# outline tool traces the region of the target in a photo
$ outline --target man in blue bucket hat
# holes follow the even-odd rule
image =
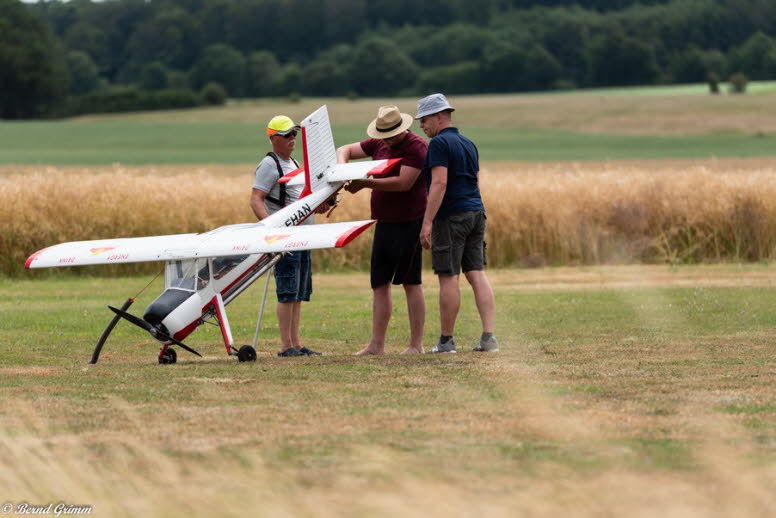
[[[482,325],[482,335],[473,350],[477,352],[498,352],[498,345],[494,333],[495,300],[491,286],[485,272],[485,234],[486,218],[478,184],[479,162],[478,150],[472,141],[462,135],[452,123],[453,108],[443,94],[435,93],[419,100],[416,118],[425,134],[431,139],[423,171],[429,190],[427,205],[420,233],[420,242],[423,247],[432,251],[432,267],[439,280],[440,290],[440,316],[441,334],[438,342],[430,351],[436,353],[456,353],[456,348],[453,336],[455,323],[460,306],[459,275],[462,270],[472,288]]]

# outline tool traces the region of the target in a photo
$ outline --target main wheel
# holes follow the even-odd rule
[[[256,361],[257,356],[255,350],[252,346],[248,345],[244,345],[239,349],[238,354],[238,358],[240,362],[252,361]]]
[[[177,360],[177,353],[173,348],[169,347],[165,350],[164,354],[160,355],[158,360],[160,364],[175,364]]]

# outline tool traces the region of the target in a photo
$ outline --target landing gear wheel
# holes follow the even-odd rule
[[[257,356],[255,350],[252,346],[248,345],[244,345],[239,349],[238,354],[238,360],[241,362],[252,361],[256,361]]]
[[[163,354],[158,357],[159,364],[175,364],[177,360],[177,355],[176,351],[172,348],[168,347]]]

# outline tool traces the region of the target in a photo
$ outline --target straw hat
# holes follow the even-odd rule
[[[377,139],[386,139],[397,135],[408,129],[413,124],[413,117],[408,114],[401,113],[396,105],[390,105],[388,106],[383,106],[379,108],[377,118],[371,122],[367,129],[367,134],[371,137]]]

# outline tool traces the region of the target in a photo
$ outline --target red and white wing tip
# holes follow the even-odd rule
[[[345,246],[371,226],[376,222],[376,220],[372,220],[364,224],[355,226],[346,231],[340,235],[336,242],[335,247],[340,248]]]
[[[392,158],[386,160],[384,164],[376,166],[367,172],[367,176],[377,176],[386,174],[390,171],[401,162],[402,158]]]

